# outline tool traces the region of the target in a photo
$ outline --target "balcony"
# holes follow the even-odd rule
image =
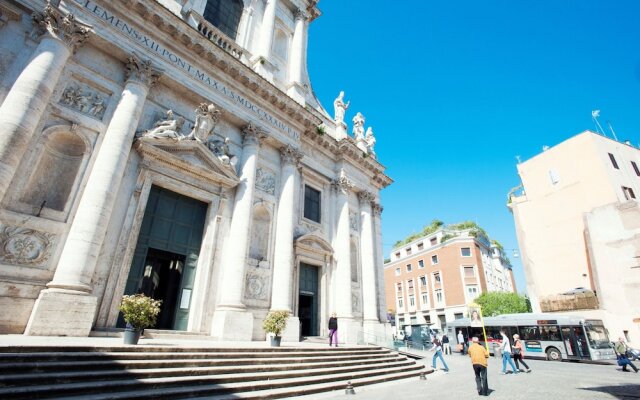
[[[197,30],[210,41],[230,54],[237,59],[241,59],[243,53],[243,49],[235,43],[235,41],[229,37],[209,22],[204,19],[205,18],[191,9],[187,14],[187,18],[196,25]]]

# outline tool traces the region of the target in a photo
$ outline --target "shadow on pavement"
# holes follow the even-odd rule
[[[623,384],[619,385],[602,386],[589,388],[584,388],[581,390],[593,391],[605,393],[612,395],[614,398],[627,400],[628,399],[636,399],[640,398],[640,384]]]

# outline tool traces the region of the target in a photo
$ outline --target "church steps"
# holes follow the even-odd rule
[[[68,383],[80,381],[123,379],[135,379],[161,377],[183,376],[220,375],[231,375],[236,374],[241,379],[246,379],[241,374],[249,373],[254,374],[268,372],[284,372],[293,375],[300,371],[306,371],[302,374],[323,374],[344,369],[352,371],[362,370],[384,366],[392,366],[413,365],[411,361],[401,358],[394,359],[358,360],[347,362],[339,362],[340,367],[336,367],[334,363],[311,364],[307,363],[301,364],[250,365],[231,367],[152,368],[120,370],[63,372],[43,373],[37,372],[26,374],[0,375],[0,387],[7,386],[59,383]]]
[[[19,363],[21,362],[0,363],[0,374],[10,374],[19,371],[23,373],[33,372],[42,373],[48,371],[60,369],[67,371],[79,370],[84,371],[88,369],[97,370],[111,369],[118,370],[124,370],[148,368],[199,367],[234,366],[273,363],[284,363],[295,364],[295,368],[302,364],[318,364],[331,362],[350,363],[372,363],[381,360],[395,360],[396,356],[388,354],[377,354],[362,356],[336,356],[305,358],[301,357],[284,358],[278,357],[269,358],[235,359],[182,359],[160,360],[128,360],[78,361],[48,362],[44,361]]]
[[[99,399],[173,399],[200,396],[213,396],[264,391],[264,398],[289,396],[285,393],[315,393],[319,391],[334,390],[336,381],[361,380],[362,384],[419,375],[424,367],[405,357],[376,347],[368,347],[309,349],[297,348],[278,351],[273,348],[254,348],[249,352],[223,351],[228,349],[205,349],[208,358],[190,358],[199,353],[193,349],[173,353],[161,351],[147,352],[145,347],[132,347],[123,352],[106,352],[101,360],[87,362],[85,357],[100,355],[95,352],[67,352],[62,348],[46,353],[0,353],[0,360],[11,359],[10,363],[0,361],[0,399],[60,398],[64,396],[69,397]],[[118,358],[136,353],[147,358],[124,359]],[[181,354],[187,358],[172,358]],[[58,356],[66,361],[55,361]]]

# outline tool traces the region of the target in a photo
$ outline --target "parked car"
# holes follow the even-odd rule
[[[590,292],[591,292],[591,290],[583,287],[577,287],[573,289],[563,293],[560,294],[565,295],[573,295],[581,293]]]
[[[638,349],[628,348],[626,352],[626,355],[630,360],[635,361],[639,359],[640,357],[640,350]]]

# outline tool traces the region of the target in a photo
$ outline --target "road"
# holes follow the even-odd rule
[[[500,359],[490,357],[488,379],[490,391],[489,398],[494,400],[505,399],[509,400],[542,398],[567,400],[572,399],[607,400],[616,399],[640,399],[640,373],[624,372],[616,365],[602,365],[568,362],[554,362],[538,360],[526,360],[533,372],[527,373],[500,375],[502,364]],[[405,400],[435,398],[439,400],[448,399],[463,400],[473,398],[483,399],[477,393],[473,371],[468,357],[456,353],[444,357],[450,369],[449,374],[439,370],[427,376],[427,381],[415,379],[356,388],[356,395],[346,395],[343,391],[303,397],[310,399],[332,399]],[[431,358],[418,361],[431,366]],[[640,367],[640,361],[635,365]],[[438,360],[438,367],[442,367]]]

